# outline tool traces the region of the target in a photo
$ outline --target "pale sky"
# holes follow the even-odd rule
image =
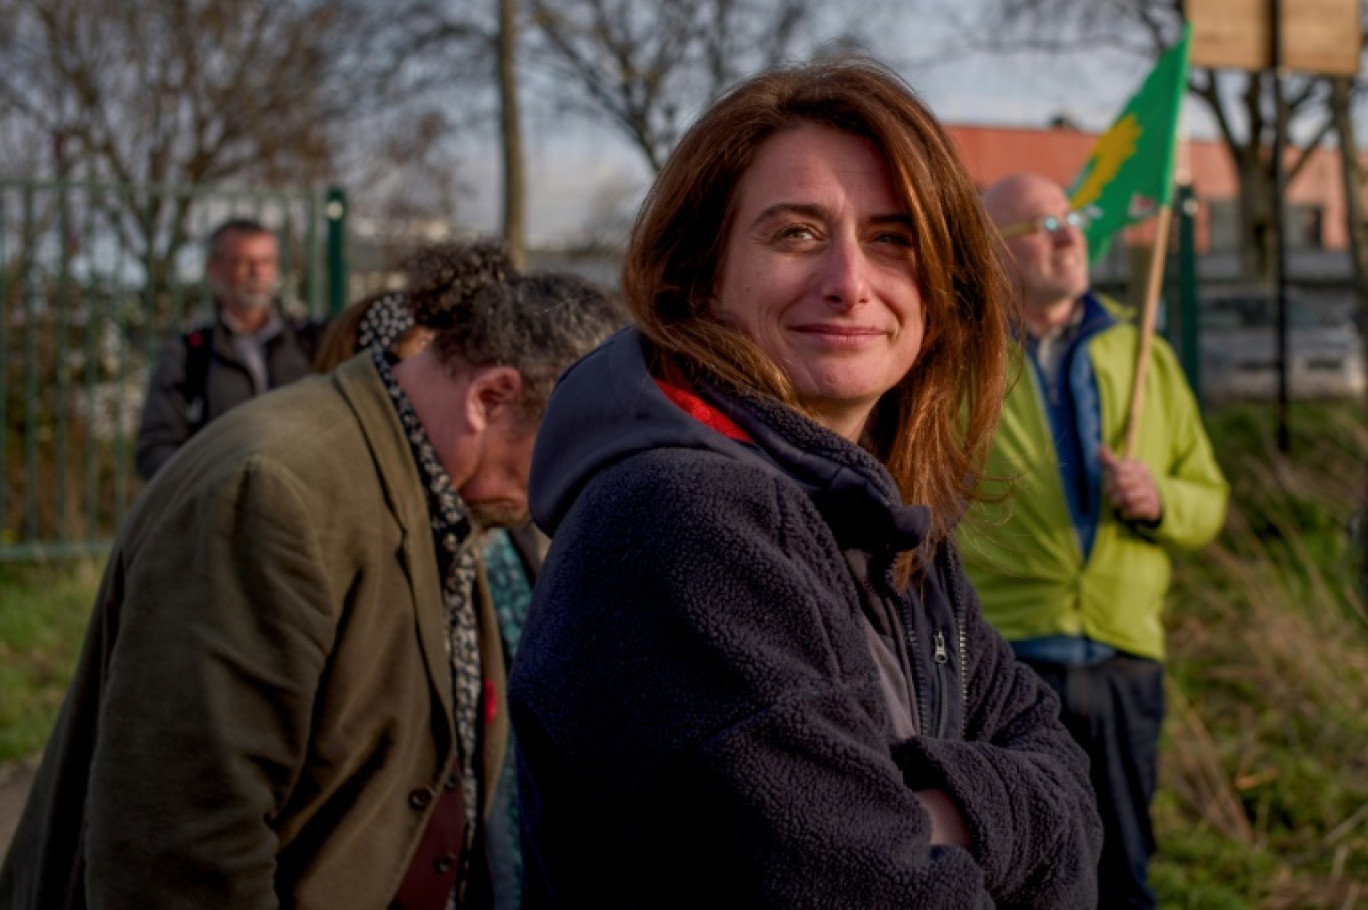
[[[597,196],[610,191],[618,182],[638,188],[632,199],[638,201],[650,175],[641,155],[608,129],[542,127],[529,122],[526,136],[530,235],[535,243],[573,235],[591,214]],[[1070,98],[1030,88],[1035,76],[1027,74],[1018,79],[984,76],[982,62],[945,68],[911,80],[936,113],[946,122],[970,122],[983,124],[1044,126],[1054,114],[1066,112],[1086,129],[1104,129],[1129,95],[1125,88],[1115,100],[1094,98],[1092,92],[1080,92]],[[501,161],[495,148],[471,155],[463,163],[463,179],[475,193],[461,200],[462,220],[484,231],[497,231],[501,216]]]
[[[899,69],[944,122],[1010,126],[1044,126],[1056,114],[1068,114],[1082,129],[1100,131],[1107,127],[1146,75],[1153,61],[1111,52],[1071,56],[957,57],[949,52],[931,66],[920,62],[951,46],[944,23],[922,15],[880,33],[889,47],[871,48],[877,56]],[[615,194],[633,209],[648,183],[650,174],[639,155],[607,127],[525,123],[529,188],[529,232],[534,245],[575,238],[601,196]],[[469,155],[463,163],[463,181],[477,192],[461,200],[461,221],[482,231],[499,230],[501,171],[497,150],[492,147]],[[1186,123],[1193,136],[1211,136],[1215,132],[1200,106],[1188,98]],[[972,6],[976,0],[955,0],[960,7]]]

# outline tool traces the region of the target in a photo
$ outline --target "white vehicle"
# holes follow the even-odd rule
[[[1276,301],[1269,291],[1212,294],[1200,303],[1201,381],[1204,397],[1210,401],[1244,398],[1271,399],[1278,395],[1277,329]],[[1329,309],[1289,294],[1289,397],[1302,398],[1363,396],[1368,379],[1365,369],[1363,338],[1349,317],[1336,315]]]

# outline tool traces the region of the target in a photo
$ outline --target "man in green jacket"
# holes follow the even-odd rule
[[[1016,382],[1008,396],[987,467],[988,477],[1011,480],[1011,497],[976,511],[959,531],[965,562],[988,618],[1012,644],[1018,658],[1038,671],[1060,696],[1063,721],[1088,752],[1105,833],[1098,883],[1102,908],[1154,907],[1147,869],[1155,844],[1148,810],[1156,787],[1158,740],[1164,712],[1162,607],[1170,576],[1170,549],[1194,549],[1212,540],[1223,524],[1228,493],[1194,400],[1171,348],[1154,338],[1136,449],[1130,458],[1120,453],[1136,365],[1137,331],[1116,303],[1089,291],[1088,258],[1081,213],[1071,212],[1063,189],[1043,177],[1021,173],[990,186],[982,198],[1020,270],[1024,329]]]
[[[149,485],[128,518],[108,562],[81,661],[0,878],[0,908],[139,907],[445,908],[453,893],[463,908],[491,905],[482,831],[508,736],[502,651],[492,606],[480,590],[474,547],[480,523],[524,515],[533,438],[556,376],[620,324],[617,306],[599,294],[548,300],[489,253],[486,274],[453,283],[448,306],[418,317],[438,333],[426,351],[399,363],[376,351],[237,408],[201,432]]]

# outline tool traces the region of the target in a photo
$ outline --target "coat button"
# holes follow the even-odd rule
[[[450,776],[445,779],[444,785],[445,789],[449,791],[455,789],[459,782],[458,778],[454,776]]]
[[[444,875],[451,871],[455,864],[456,858],[454,854],[446,853],[435,858],[434,863],[434,868],[439,875]]]
[[[409,805],[416,810],[422,810],[427,808],[431,803],[433,799],[433,794],[430,789],[422,788],[418,788],[410,792],[409,797]]]

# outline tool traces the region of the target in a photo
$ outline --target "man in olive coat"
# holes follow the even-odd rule
[[[617,327],[617,309],[601,296],[553,302],[515,278],[485,284],[468,299],[428,320],[439,332],[428,350],[397,365],[376,351],[236,409],[198,435],[142,494],[110,555],[81,660],[0,879],[0,908],[111,907],[444,907],[453,893],[465,907],[489,904],[480,830],[507,738],[502,657],[491,607],[478,591],[471,541],[479,522],[523,515],[532,443],[551,386],[559,372]]]

